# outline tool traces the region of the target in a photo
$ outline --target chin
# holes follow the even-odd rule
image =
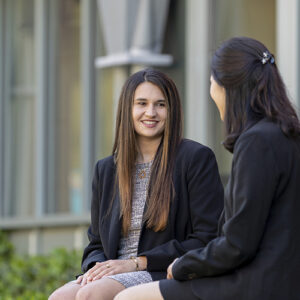
[[[141,137],[146,138],[144,139],[154,140],[158,139],[162,137],[162,134],[143,134],[145,135],[141,135]]]

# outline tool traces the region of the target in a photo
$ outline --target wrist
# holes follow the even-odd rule
[[[140,270],[139,266],[139,262],[137,257],[133,256],[131,256],[130,259],[134,264],[135,266],[135,271],[139,271]]]
[[[147,268],[147,257],[145,256],[141,256],[137,257],[139,268],[139,270],[146,270]]]
[[[147,258],[146,256],[134,257],[136,256],[131,256],[130,259],[135,265],[135,271],[139,271],[146,270],[147,268]]]

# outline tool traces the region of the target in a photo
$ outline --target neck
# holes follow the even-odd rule
[[[137,141],[138,143],[138,151],[137,162],[140,163],[146,163],[152,161],[154,158],[159,145],[161,140],[161,137],[154,139],[146,139],[142,137],[138,137]]]

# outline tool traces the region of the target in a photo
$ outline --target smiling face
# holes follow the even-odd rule
[[[136,133],[138,138],[139,139],[143,138],[151,140],[161,138],[163,134],[165,126],[167,115],[166,100],[161,90],[155,85],[149,82],[142,82],[136,89],[134,95],[132,110],[132,115],[134,127]]]
[[[211,83],[210,88],[210,94],[216,105],[219,111],[221,120],[224,120],[225,110],[225,104],[226,94],[225,89],[224,87],[219,85],[211,75],[210,80]]]

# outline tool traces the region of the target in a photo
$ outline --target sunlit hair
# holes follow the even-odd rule
[[[158,231],[162,230],[166,227],[168,219],[170,204],[174,195],[174,188],[172,180],[172,174],[177,146],[178,146],[182,138],[182,111],[180,97],[177,89],[173,81],[166,75],[158,70],[150,69],[145,69],[130,76],[123,86],[120,97],[118,106],[116,122],[116,131],[113,149],[113,154],[115,157],[117,173],[117,184],[120,197],[123,234],[127,235],[130,226],[131,218],[134,172],[137,158],[138,148],[132,115],[132,110],[135,91],[140,84],[144,82],[149,82],[157,86],[161,91],[164,96],[166,102],[167,114],[163,135],[152,165],[147,197],[145,219],[148,228]]]
[[[224,142],[225,148],[232,152],[236,141],[240,134],[261,118],[266,118],[278,124],[286,136],[296,136],[300,134],[300,127],[297,115],[290,102],[287,95],[285,86],[280,75],[274,59],[264,62],[264,53],[270,53],[264,45],[255,39],[244,37],[237,37],[224,42],[215,53],[212,59],[211,69],[212,75],[216,82],[225,88],[226,94],[226,106],[224,119],[226,131],[226,138]]]

